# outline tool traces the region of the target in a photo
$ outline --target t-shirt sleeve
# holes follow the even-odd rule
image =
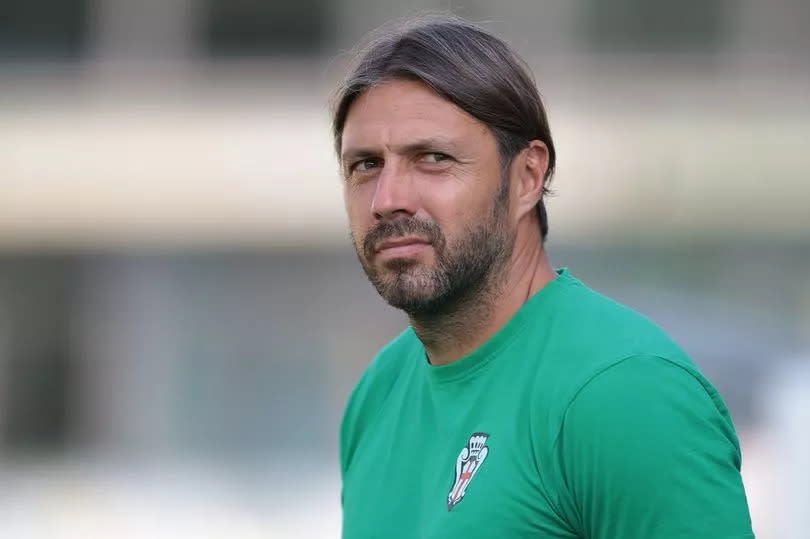
[[[569,519],[582,536],[594,539],[676,538],[707,539],[754,538],[740,472],[741,458],[738,440],[726,408],[716,391],[697,371],[659,357],[635,356],[618,362],[592,378],[578,393],[566,410],[555,448],[569,512]]]

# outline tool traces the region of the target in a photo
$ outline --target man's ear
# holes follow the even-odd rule
[[[545,182],[549,164],[549,152],[546,144],[538,140],[531,140],[527,148],[522,151],[515,171],[517,175],[517,218],[521,217],[534,209],[543,196]]]

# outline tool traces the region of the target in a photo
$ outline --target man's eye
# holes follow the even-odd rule
[[[450,159],[450,156],[439,152],[429,152],[431,153],[426,153],[421,157],[425,162],[433,164],[442,162]]]
[[[375,158],[369,158],[358,161],[351,166],[351,172],[366,172],[380,165],[380,160]]]

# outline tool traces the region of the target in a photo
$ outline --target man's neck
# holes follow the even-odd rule
[[[424,345],[431,365],[446,365],[470,354],[496,334],[535,293],[557,277],[543,248],[537,244],[529,246],[516,244],[514,251],[504,270],[500,283],[493,283],[487,292],[461,305],[451,314],[410,317],[412,327]]]

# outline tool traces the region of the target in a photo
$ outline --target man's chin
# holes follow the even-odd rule
[[[410,315],[416,315],[431,311],[434,302],[433,298],[421,296],[395,294],[382,297],[389,305]]]
[[[377,283],[376,289],[382,298],[391,306],[409,313],[412,312],[420,312],[435,301],[434,295],[424,286],[424,283],[406,282],[400,280],[391,282]]]

